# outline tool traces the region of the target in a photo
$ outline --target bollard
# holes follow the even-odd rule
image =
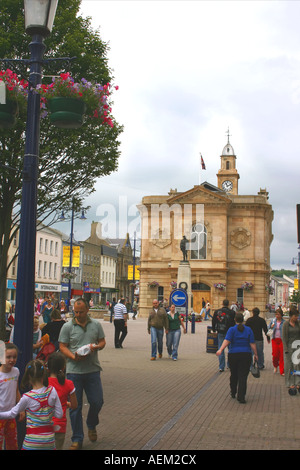
[[[191,333],[194,334],[195,332],[195,314],[196,313],[192,312],[191,319]]]

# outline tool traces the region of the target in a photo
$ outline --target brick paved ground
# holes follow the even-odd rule
[[[284,384],[284,377],[273,373],[271,358],[271,347],[265,340],[265,367],[260,378],[256,379],[249,375],[246,404],[241,404],[229,396],[229,371],[218,373],[218,360],[214,353],[206,353],[207,331],[208,322],[197,323],[195,334],[182,335],[179,350],[179,358],[177,362],[168,359],[165,345],[163,358],[155,361],[150,361],[150,338],[146,329],[146,318],[128,321],[128,335],[125,340],[123,349],[115,349],[113,345],[114,326],[108,322],[101,320],[106,335],[107,345],[100,355],[104,393],[104,405],[100,415],[100,424],[98,428],[98,441],[94,443],[89,442],[86,431],[83,450],[123,451],[130,450],[227,450],[231,449],[252,450],[298,450],[300,446],[300,394],[294,397],[289,395]],[[71,443],[70,422],[64,447],[68,449]],[[84,404],[84,416],[87,412],[88,405]]]

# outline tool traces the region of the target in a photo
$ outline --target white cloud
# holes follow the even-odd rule
[[[130,1],[82,0],[82,15],[92,17],[92,27],[99,28],[102,39],[110,44],[109,63],[114,72],[115,82],[121,88],[114,95],[113,113],[125,129],[122,138],[122,153],[117,172],[99,180],[95,193],[86,202],[92,206],[89,217],[96,218],[96,209],[103,201],[118,206],[120,197],[127,197],[129,207],[140,202],[143,195],[167,193],[171,187],[183,191],[189,189],[201,179],[216,184],[216,174],[220,165],[220,156],[227,139],[226,132],[229,125],[231,135],[230,139],[237,156],[237,167],[240,175],[239,186],[240,194],[255,194],[262,188],[267,188],[274,213],[273,231],[274,239],[271,249],[271,262],[273,267],[290,267],[291,258],[297,256],[296,205],[299,201],[299,181],[300,69],[299,26],[300,2],[282,0],[276,1],[172,1]],[[199,175],[199,152],[204,156],[207,170]],[[126,227],[121,226],[120,237],[125,235]],[[90,229],[85,229],[85,237]]]

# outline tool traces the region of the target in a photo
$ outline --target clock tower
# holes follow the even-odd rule
[[[218,187],[223,190],[229,194],[238,195],[238,183],[239,175],[236,168],[236,157],[234,153],[234,150],[232,146],[229,141],[229,130],[228,133],[228,143],[224,146],[223,151],[221,157],[221,169],[217,172],[218,183]]]

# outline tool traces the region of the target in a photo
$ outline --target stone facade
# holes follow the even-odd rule
[[[217,186],[205,182],[184,192],[170,191],[168,195],[144,197],[139,207],[141,218],[140,304],[139,302],[140,315],[147,317],[153,298],[168,299],[172,290],[171,282],[177,282],[178,267],[183,258],[179,243],[184,234],[188,240],[188,259],[191,270],[191,290],[193,310],[200,313],[202,297],[211,303],[212,311],[220,307],[225,297],[231,302],[239,301],[250,310],[257,306],[263,313],[268,300],[268,293],[266,289],[270,278],[270,247],[272,240],[272,227],[273,213],[266,190],[260,190],[257,195],[238,195],[239,174],[236,169],[236,156],[228,139],[221,156],[221,167],[217,175]],[[246,283],[252,283],[252,289],[248,290],[241,288]],[[160,285],[152,288],[148,284],[155,281]],[[215,286],[225,286],[225,291]]]

